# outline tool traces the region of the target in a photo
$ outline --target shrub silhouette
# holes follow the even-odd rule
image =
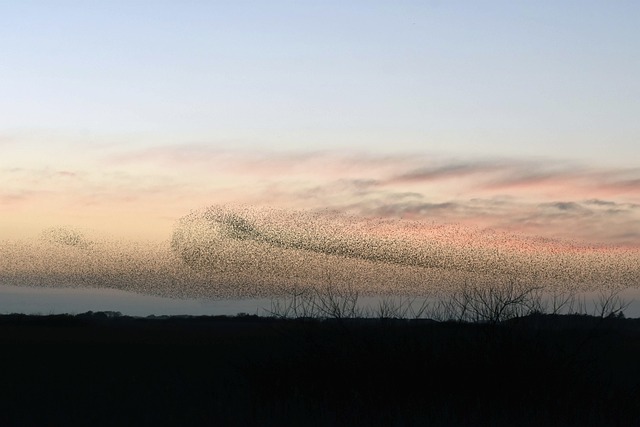
[[[322,288],[293,289],[286,297],[271,300],[271,308],[265,311],[273,317],[289,319],[305,318],[324,319],[343,319],[369,317],[384,319],[419,319],[424,318],[439,321],[453,321],[469,323],[496,324],[517,318],[538,314],[582,314],[601,318],[614,317],[624,317],[624,311],[631,303],[620,296],[624,289],[601,290],[590,311],[585,299],[580,300],[576,292],[544,292],[544,287],[535,287],[510,278],[506,283],[493,286],[475,285],[467,283],[464,287],[434,301],[412,297],[382,297],[375,307],[362,306],[359,292],[350,286],[340,288],[330,283]]]

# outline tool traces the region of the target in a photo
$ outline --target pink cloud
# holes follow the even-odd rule
[[[68,171],[62,170],[64,171],[57,171],[56,174],[57,176],[69,178],[74,178],[78,176],[79,175],[75,172]]]
[[[35,193],[33,192],[4,192],[0,194],[0,204],[6,207],[8,205],[15,205],[22,204],[32,198]]]
[[[271,176],[300,175],[324,176],[339,178],[364,174],[389,175],[400,172],[416,164],[410,156],[377,156],[358,153],[349,154],[327,151],[280,152],[264,150],[226,150],[200,145],[176,145],[150,148],[112,155],[103,160],[109,165],[154,165],[167,170],[196,170],[208,172],[213,174],[222,172],[240,175],[259,176]]]
[[[635,238],[640,212],[632,205],[640,203],[640,170],[619,170],[545,161],[444,159],[431,156],[406,154],[386,155],[336,151],[286,152],[223,149],[194,144],[155,147],[121,152],[100,158],[85,170],[54,168],[34,170],[22,169],[0,171],[11,185],[0,200],[18,205],[21,192],[47,191],[47,196],[41,196],[43,206],[50,203],[78,211],[145,212],[162,217],[179,216],[191,210],[212,204],[237,203],[300,209],[332,209],[371,216],[410,218],[467,224],[526,232],[546,236],[566,236],[595,241],[630,242]]]

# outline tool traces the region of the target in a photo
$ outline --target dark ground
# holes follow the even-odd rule
[[[0,315],[0,355],[2,370],[0,393],[0,426],[134,425],[341,426],[640,426],[640,320],[583,316],[536,315],[497,325],[439,323],[423,320],[351,320],[347,321],[283,320],[253,317],[130,318],[97,313],[74,316]]]

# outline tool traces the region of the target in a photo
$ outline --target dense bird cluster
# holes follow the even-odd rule
[[[446,225],[416,221],[354,217],[333,212],[308,212],[240,207],[213,206],[187,215],[177,222],[170,241],[155,243],[124,242],[91,237],[70,228],[45,230],[38,241],[3,242],[0,246],[0,285],[103,287],[178,298],[231,298],[276,297],[289,294],[293,289],[348,286],[363,295],[402,295],[431,296],[447,293],[467,284],[494,286],[515,281],[551,290],[587,291],[591,290],[636,287],[640,285],[640,250],[631,248],[594,247],[571,242],[542,239],[458,225]]]
[[[68,246],[81,247],[87,247],[90,243],[81,231],[75,229],[70,227],[58,227],[54,228],[46,228],[41,234],[41,239],[50,243]]]
[[[374,289],[389,292],[410,288],[418,292],[427,287],[438,289],[462,281],[489,281],[493,283],[518,279],[538,286],[589,289],[608,287],[627,287],[640,285],[640,260],[637,250],[587,246],[576,243],[532,238],[456,225],[427,224],[422,222],[360,218],[334,213],[317,213],[259,209],[233,209],[221,206],[214,206],[202,211],[194,212],[180,220],[174,232],[171,246],[186,264],[198,270],[218,274],[229,273],[234,270],[253,271],[263,279],[271,276],[281,283],[287,278],[296,275],[312,284],[321,284],[323,279],[319,272],[330,272],[331,276],[350,283],[358,283],[364,292]],[[379,283],[378,276],[368,277],[361,270],[373,271],[380,266],[393,273],[386,283]]]

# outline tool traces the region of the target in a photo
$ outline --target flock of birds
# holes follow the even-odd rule
[[[494,286],[514,281],[555,291],[583,291],[635,287],[640,286],[640,249],[599,246],[537,238],[456,225],[446,225],[415,221],[356,217],[334,212],[305,212],[245,207],[214,206],[188,214],[177,222],[169,242],[141,243],[92,238],[80,231],[69,228],[46,229],[38,241],[4,241],[0,246],[0,284],[32,286],[101,287],[176,298],[209,298],[222,299],[287,296],[293,289],[347,286],[363,295],[431,296],[445,294],[467,284]]]

